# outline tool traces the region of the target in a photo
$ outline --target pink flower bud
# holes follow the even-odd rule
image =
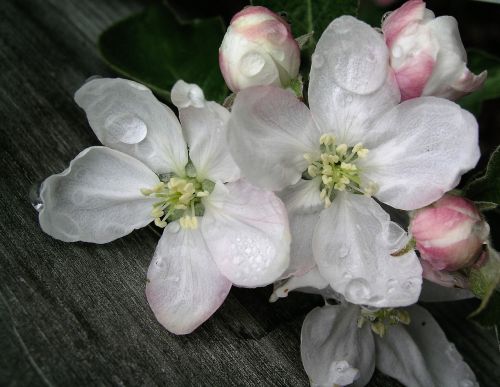
[[[228,87],[234,92],[253,86],[262,85],[274,85],[286,87],[292,79],[297,77],[300,64],[300,48],[292,36],[289,24],[278,15],[261,6],[250,6],[245,8],[233,17],[225,35],[219,51],[219,62],[221,71]]]
[[[455,100],[481,87],[487,76],[486,70],[477,76],[469,71],[466,65],[467,60],[466,53],[461,40],[456,19],[450,16],[443,16],[435,18],[434,13],[425,7],[425,3],[421,0],[409,0],[382,21],[382,29],[384,37],[390,51],[390,62],[400,88],[403,100],[425,95],[431,95]]]
[[[415,240],[422,259],[428,262],[434,270],[441,270],[454,271],[474,264],[482,254],[482,245],[488,237],[490,228],[472,202],[461,197],[450,195],[446,195],[430,206],[416,211],[411,220],[410,230]]]

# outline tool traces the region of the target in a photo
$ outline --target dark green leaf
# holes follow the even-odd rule
[[[468,110],[478,117],[481,111],[482,103],[487,100],[500,98],[500,58],[479,50],[470,50],[468,53],[468,66],[470,70],[476,74],[478,74],[484,70],[488,70],[488,76],[482,88],[460,99],[458,102],[463,108]]]
[[[142,83],[149,87],[162,98],[169,100],[170,90],[178,79],[197,84],[204,90],[207,99],[222,102],[227,92],[225,84],[219,70],[218,61],[218,50],[224,34],[224,28],[220,19],[216,18],[201,20],[195,20],[189,23],[181,24],[167,7],[156,5],[147,8],[144,12],[134,15],[113,25],[100,36],[99,46],[102,56],[109,66],[119,74]]]
[[[465,187],[465,195],[472,200],[490,202],[500,204],[500,147],[498,147],[492,154],[488,163],[485,175],[473,181]]]
[[[294,36],[298,37],[314,31],[314,35],[307,43],[306,48],[311,54],[317,42],[322,33],[334,18],[344,15],[357,15],[358,0],[252,0],[252,5],[261,5],[266,7],[277,13],[282,12],[286,13],[286,17],[291,24]]]

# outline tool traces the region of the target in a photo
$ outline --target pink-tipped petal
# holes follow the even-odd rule
[[[389,48],[391,48],[395,39],[396,39],[398,35],[405,27],[411,23],[420,21],[423,19],[425,10],[425,3],[421,0],[410,0],[405,3],[399,8],[389,14],[382,24],[382,30],[384,34],[384,37]]]
[[[220,273],[208,250],[200,229],[182,229],[177,221],[167,226],[160,240],[148,270],[146,290],[147,300],[157,319],[166,329],[175,334],[189,334],[210,317],[219,307],[225,299],[231,287],[231,282]]]

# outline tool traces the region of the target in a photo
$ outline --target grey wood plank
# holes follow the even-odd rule
[[[71,159],[84,148],[98,143],[83,114],[72,101],[73,92],[92,74],[110,74],[99,59],[95,45],[98,34],[112,23],[141,8],[141,2],[114,0],[109,1],[5,0],[0,3],[0,221],[0,385],[22,386],[51,385],[262,385],[270,386],[309,385],[300,361],[300,328],[306,312],[322,302],[317,297],[297,294],[272,305],[267,304],[270,288],[254,290],[234,289],[220,310],[205,324],[192,335],[179,337],[170,334],[157,323],[148,307],[144,294],[146,272],[158,236],[149,229],[141,230],[113,243],[102,246],[81,243],[67,244],[53,240],[39,229],[36,214],[29,204],[28,191],[31,184],[65,168]],[[448,319],[472,304],[466,302],[458,306],[441,305],[432,309],[450,338],[454,340],[485,386],[494,386],[498,378],[498,355],[494,336],[458,319]],[[398,385],[378,373],[370,385],[375,386]]]

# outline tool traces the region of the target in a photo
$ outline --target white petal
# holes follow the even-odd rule
[[[70,164],[69,168],[59,174],[53,175],[46,179],[42,185],[41,196],[43,208],[39,215],[40,225],[45,232],[57,239],[64,241],[81,241],[99,243],[106,243],[128,234],[135,229],[143,227],[153,220],[150,214],[153,204],[157,199],[148,198],[140,192],[141,188],[149,188],[159,183],[159,179],[149,168],[139,161],[123,153],[104,147],[91,147],[81,152]]]
[[[441,97],[446,95],[448,89],[460,76],[466,68],[467,55],[461,40],[456,19],[451,16],[442,16],[430,21],[427,25],[430,29],[437,40],[439,45],[439,50],[435,66],[429,79],[423,91],[422,95],[432,95]]]
[[[421,276],[422,270],[417,257],[413,251],[404,255],[396,257],[390,255],[406,245],[409,236],[395,223],[390,221],[390,217],[373,199],[360,195],[342,193],[335,198],[331,207],[322,212],[313,237],[313,251],[320,272],[327,279],[334,290],[344,295],[347,301],[358,304],[363,304],[380,307],[391,307],[408,305],[416,302],[420,292],[422,280]]]
[[[440,327],[430,314],[424,309],[416,305],[410,308],[411,322],[409,326],[398,325],[389,327],[383,339],[375,335],[377,354],[377,368],[384,373],[396,379],[407,386],[424,387],[434,387],[479,386],[473,373],[469,367],[463,360],[453,344],[449,343]]]
[[[303,324],[301,334],[301,354],[303,366],[311,381],[311,386],[329,386],[338,385],[342,386],[349,385],[354,381],[356,386],[363,386],[367,384],[373,374],[375,363],[374,354],[375,348],[372,334],[366,324],[361,328],[357,328],[357,320],[359,316],[359,307],[352,305],[337,305],[313,309],[306,317]]]
[[[374,92],[383,84],[387,77],[389,56],[387,47],[381,34],[367,24],[351,16],[343,16],[334,20],[323,33],[319,40],[312,58],[311,78],[320,73],[326,79],[330,78],[339,86],[351,92],[359,94],[368,94]]]
[[[334,294],[329,285],[328,281],[322,277],[316,266],[315,266],[304,274],[293,276],[288,279],[275,284],[273,292],[269,300],[270,302],[274,302],[281,298],[287,297],[290,292],[297,289],[302,292],[321,295],[326,298]]]
[[[157,173],[175,172],[181,175],[187,162],[187,150],[179,122],[171,109],[159,102],[148,88],[138,83],[120,78],[112,79],[101,78],[92,80],[83,85],[75,94],[75,100],[79,106],[85,110],[90,124],[101,143],[112,148],[128,154],[142,161]]]
[[[268,86],[266,87],[253,87],[242,91],[238,93],[232,108],[231,118],[228,123],[228,138],[231,152],[245,177],[251,182],[261,187],[273,190],[280,190],[298,181],[309,164],[304,158],[304,153],[318,152],[320,134],[312,119],[309,109],[290,92],[276,87]]]
[[[477,122],[473,116],[454,103],[441,98],[423,97],[406,101],[392,109],[380,118],[372,130],[371,137],[379,143],[358,166],[365,172],[365,176],[376,183],[379,187],[376,197],[383,202],[398,209],[411,210],[423,207],[435,201],[458,184],[461,175],[474,167],[479,159],[478,134]]]
[[[312,238],[315,227],[319,219],[319,214],[323,208],[323,204],[320,199],[320,179],[315,179],[311,180],[301,180],[296,184],[287,188],[279,193],[278,195],[283,201],[287,209],[290,228],[292,238],[290,252],[290,264],[286,271],[283,273],[282,278],[286,278],[292,275],[296,275],[300,276],[310,270],[315,264],[312,248]]]
[[[247,287],[255,287],[270,284],[280,277],[289,264],[290,236],[286,210],[280,199],[271,192],[259,189],[242,180],[224,185],[218,183],[210,196],[205,201],[205,213],[202,220],[202,228],[205,239],[214,259],[222,273],[236,285]]]
[[[455,288],[442,286],[426,280],[424,279],[421,293],[418,301],[427,302],[440,302],[460,300],[474,298],[474,294],[468,289]]]
[[[351,145],[361,142],[366,146],[370,144],[370,132],[374,122],[379,116],[398,104],[400,100],[399,88],[392,72],[388,75],[385,83],[373,93],[363,95],[350,92],[338,86],[329,73],[312,71],[310,80],[309,97],[311,112],[322,132],[335,134],[339,143],[345,143]]]
[[[171,91],[171,98],[172,102],[178,109],[185,108],[192,106],[195,107],[200,108],[204,107],[206,102],[203,91],[198,85],[194,84],[189,84],[182,80],[178,80],[174,85]]]
[[[231,282],[220,273],[207,248],[201,230],[182,229],[176,221],[167,226],[160,240],[148,270],[146,290],[147,299],[158,321],[171,332],[177,334],[185,334],[190,333],[209,318],[219,307],[225,299],[231,287]]]
[[[182,125],[189,148],[189,152],[190,158],[196,168],[198,178],[205,179],[209,179],[213,181],[220,180],[224,182],[234,181],[238,179],[240,175],[240,171],[229,152],[226,136],[226,125],[230,115],[229,111],[215,102],[209,102],[203,107],[191,107],[180,109],[179,114]]]

